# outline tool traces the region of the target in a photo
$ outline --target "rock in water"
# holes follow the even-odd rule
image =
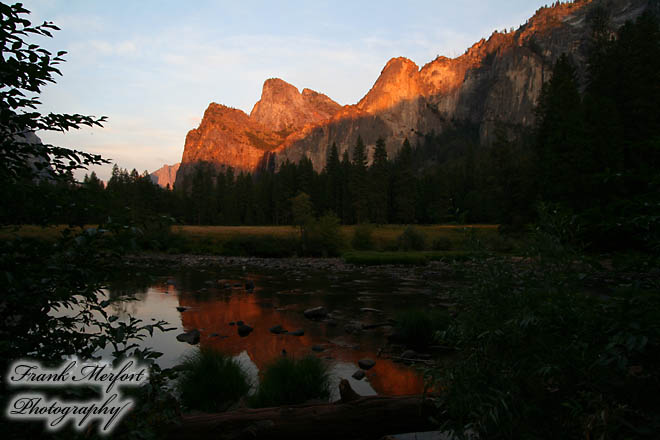
[[[270,328],[269,331],[274,334],[280,334],[288,332],[279,324]]]
[[[200,339],[200,333],[197,329],[193,329],[193,330],[186,332],[177,335],[176,339],[181,342],[186,342],[192,345],[199,343]]]
[[[366,358],[358,361],[358,364],[360,368],[364,370],[368,370],[375,366],[375,361],[371,359]]]
[[[240,337],[245,337],[249,335],[253,330],[253,328],[247,325],[243,324],[242,324],[237,327],[238,333]]]
[[[383,313],[383,311],[378,309],[373,308],[369,308],[365,307],[360,309],[360,312],[367,313],[375,313],[379,314]]]
[[[363,323],[358,321],[349,321],[344,327],[345,332],[351,334],[358,334],[362,332],[363,327]]]
[[[286,333],[293,336],[302,336],[304,335],[304,331],[301,329],[291,332]]]
[[[363,379],[365,376],[366,375],[364,371],[362,370],[357,370],[352,376],[354,379],[359,380]]]
[[[414,359],[417,357],[417,353],[415,351],[411,350],[405,350],[401,355],[402,358],[407,359]]]
[[[320,319],[325,318],[328,314],[327,310],[322,306],[312,308],[304,311],[304,316],[309,319]]]

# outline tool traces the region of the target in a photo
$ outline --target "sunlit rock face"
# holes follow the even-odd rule
[[[206,161],[251,171],[268,160],[278,165],[286,160],[296,161],[308,156],[318,171],[325,165],[329,146],[336,142],[340,153],[352,149],[360,135],[368,147],[373,147],[380,136],[385,140],[388,154],[394,155],[406,138],[414,144],[425,134],[432,131],[439,133],[459,122],[467,122],[479,128],[481,143],[487,145],[493,141],[495,125],[502,124],[508,127],[531,127],[534,122],[534,111],[543,83],[549,79],[553,64],[561,54],[566,53],[578,68],[579,81],[584,85],[586,58],[590,42],[591,29],[589,18],[600,2],[593,0],[584,0],[578,3],[567,3],[539,9],[536,14],[517,30],[496,31],[489,38],[479,41],[457,58],[438,57],[419,69],[415,63],[403,57],[390,59],[371,89],[357,104],[340,107],[326,96],[306,89],[301,93],[293,86],[279,79],[268,79],[264,84],[261,100],[255,105],[249,117],[238,110],[224,108],[223,112],[207,112],[199,128],[189,133],[184,151],[182,169],[196,161]],[[628,20],[636,18],[652,3],[647,0],[612,0],[606,4],[612,31]]]
[[[341,106],[326,96],[309,89],[304,89],[301,94],[296,87],[280,79],[274,78],[264,81],[261,98],[254,106],[250,114],[250,118],[276,132],[289,133],[301,129],[307,124],[313,124],[330,118],[340,110]]]
[[[152,182],[164,188],[168,187],[173,189],[176,178],[176,174],[180,166],[180,163],[177,163],[173,165],[165,165],[159,169],[150,174]]]
[[[250,171],[256,168],[265,152],[272,150],[282,143],[283,137],[250,117],[242,111],[212,102],[206,110],[199,127],[188,132],[186,139],[181,165],[176,177],[177,187],[187,190],[189,186],[194,165],[201,162],[207,162],[217,167],[230,166],[239,171]]]

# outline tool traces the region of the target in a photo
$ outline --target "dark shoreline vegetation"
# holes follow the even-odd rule
[[[441,310],[404,310],[396,319],[393,342],[418,353],[436,345],[444,352],[416,363],[423,368],[435,410],[432,419],[438,429],[481,438],[657,438],[660,428],[660,239],[660,111],[660,31],[656,17],[648,13],[621,28],[615,39],[594,23],[592,54],[584,70],[587,83],[579,85],[570,58],[560,56],[540,97],[535,128],[529,132],[500,126],[494,146],[480,147],[473,127],[461,123],[441,134],[429,133],[421,145],[405,144],[395,159],[389,161],[380,142],[370,167],[361,141],[340,160],[334,148],[326,169],[317,173],[308,161],[236,176],[201,165],[188,188],[168,192],[155,186],[145,176],[116,169],[106,189],[93,175],[79,185],[73,182],[72,171],[103,162],[101,157],[31,142],[19,135],[40,130],[65,130],[102,124],[105,118],[35,113],[32,99],[56,74],[61,58],[24,43],[26,33],[48,36],[55,28],[50,24],[34,27],[24,21],[25,9],[2,5],[2,29],[10,38],[4,42],[1,137],[0,188],[3,192],[0,266],[4,289],[0,302],[0,356],[3,373],[12,359],[29,357],[54,366],[65,356],[92,357],[100,349],[111,346],[113,357],[133,356],[151,365],[150,384],[130,393],[139,403],[112,435],[125,438],[161,438],[180,420],[181,410],[219,411],[247,406],[280,405],[328,398],[327,371],[319,358],[274,360],[259,384],[248,384],[231,359],[218,353],[202,351],[181,368],[161,369],[155,361],[160,353],[133,344],[169,327],[164,321],[118,320],[104,310],[115,300],[102,295],[114,278],[148,272],[156,265],[250,265],[334,271],[350,268],[372,273],[418,271],[430,277],[460,279]],[[3,419],[3,432],[10,438],[96,438],[97,431],[48,433],[39,423],[13,423]],[[176,222],[203,224],[275,224],[252,229],[174,226]],[[66,389],[59,396],[70,401],[86,396],[86,390]],[[5,408],[11,391],[2,381],[0,402]],[[93,226],[34,229],[23,224]],[[465,222],[498,223],[500,227],[464,227]],[[76,311],[72,316],[53,313],[65,309]],[[441,222],[456,223],[452,226],[423,226]],[[382,226],[393,221],[407,226]]]

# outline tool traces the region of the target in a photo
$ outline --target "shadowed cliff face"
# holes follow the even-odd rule
[[[297,161],[304,156],[309,157],[317,171],[325,165],[329,146],[336,142],[340,154],[353,147],[360,135],[368,147],[373,147],[379,137],[384,137],[389,155],[395,154],[406,137],[414,144],[418,137],[433,131],[440,133],[457,121],[479,125],[482,145],[493,141],[495,125],[530,127],[534,122],[534,109],[543,84],[548,78],[553,64],[562,53],[567,53],[578,68],[578,74],[583,81],[590,36],[589,14],[600,3],[595,0],[585,0],[576,4],[563,4],[548,8],[542,8],[524,25],[514,32],[495,32],[486,40],[479,41],[458,58],[439,57],[419,69],[415,63],[403,57],[391,58],[370,90],[356,105],[340,107],[326,96],[306,90],[301,95],[296,88],[281,80],[271,79],[264,84],[261,100],[256,104],[249,117],[240,111],[245,127],[258,125],[261,129],[257,134],[263,141],[261,148],[249,149],[231,130],[244,131],[244,127],[235,125],[222,128],[222,118],[215,118],[216,123],[205,125],[206,117],[198,129],[189,133],[184,152],[184,164],[199,159],[243,169],[254,169],[265,151],[278,164],[286,160]],[[607,4],[612,30],[641,14],[649,5],[649,0],[612,0]]]

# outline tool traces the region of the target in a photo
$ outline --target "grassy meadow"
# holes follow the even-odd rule
[[[429,261],[449,257],[453,258],[485,251],[502,254],[514,252],[520,246],[520,240],[502,236],[497,225],[366,225],[341,225],[333,239],[337,251],[333,256],[343,256],[349,263],[364,264],[424,264]],[[210,226],[174,225],[167,229],[156,231],[144,231],[145,240],[134,250],[147,251],[235,256],[278,257],[290,257],[300,255],[310,255],[309,250],[301,252],[300,230],[292,226]],[[40,241],[55,242],[68,227],[64,225],[49,226],[23,225],[0,228],[0,240],[19,236]],[[71,227],[72,235],[81,232],[83,228]]]
[[[295,248],[298,244],[300,237],[299,229],[291,226],[193,226],[186,225],[172,227],[172,234],[185,252],[200,253],[269,256],[287,256],[287,249],[292,249],[291,254],[295,254]],[[516,247],[516,243],[504,238],[499,234],[497,225],[422,225],[413,227],[423,238],[423,247],[414,251],[426,253],[428,258],[432,259],[440,253],[459,253],[471,251],[477,246],[497,252],[510,251]],[[339,248],[342,254],[350,253],[354,259],[378,253],[401,253],[400,238],[406,229],[407,225],[386,225],[370,227],[370,244],[365,248],[357,249],[353,246],[352,239],[358,226],[344,225],[339,227]],[[176,245],[168,251],[177,251]],[[274,255],[267,255],[271,250]]]

